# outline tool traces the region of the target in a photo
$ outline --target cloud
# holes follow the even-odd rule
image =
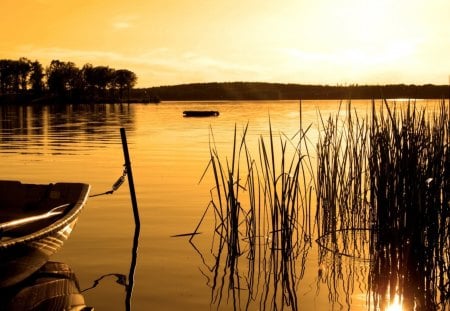
[[[113,24],[113,28],[118,29],[124,29],[131,28],[132,26],[132,24],[128,22],[122,21],[120,22],[114,22]]]
[[[125,16],[120,15],[115,17],[112,23],[112,27],[117,30],[122,30],[132,28],[135,26],[135,22],[137,21],[139,17],[136,15],[123,15]]]
[[[57,2],[53,0],[34,0],[35,2],[39,4],[48,5],[54,2]]]

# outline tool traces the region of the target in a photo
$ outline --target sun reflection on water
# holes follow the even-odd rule
[[[402,304],[400,300],[398,295],[395,295],[393,302],[388,305],[385,310],[386,311],[403,311]]]

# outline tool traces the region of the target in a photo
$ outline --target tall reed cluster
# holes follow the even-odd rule
[[[317,150],[317,222],[319,230],[318,243],[320,247],[319,260],[321,266],[330,252],[339,257],[346,256],[359,260],[366,260],[370,263],[369,280],[369,290],[373,293],[368,304],[377,309],[383,309],[396,297],[400,297],[403,307],[409,310],[444,310],[449,307],[450,291],[450,230],[449,198],[450,162],[450,108],[443,100],[439,107],[419,107],[414,103],[393,104],[386,101],[380,105],[372,104],[371,118],[362,118],[352,111],[349,103],[345,111],[341,111],[325,120],[321,118],[320,135]],[[335,256],[332,265],[341,261]]]
[[[351,101],[345,104],[341,102],[336,113],[325,118],[319,113],[319,134],[317,144],[317,162],[316,185],[317,208],[315,220],[318,228],[316,241],[319,246],[318,264],[319,268],[318,289],[321,283],[327,284],[329,301],[334,308],[343,309],[345,303],[350,309],[352,294],[356,287],[361,290],[366,284],[354,284],[361,281],[367,273],[366,264],[370,259],[369,247],[370,243],[371,211],[369,201],[368,157],[369,131],[367,116],[361,117],[352,108]]]
[[[219,282],[216,276],[212,282],[212,302],[220,304],[223,294],[224,284],[228,283],[228,294],[233,295],[234,309],[239,309],[242,300],[248,305],[257,299],[262,307],[271,305],[276,310],[289,306],[293,310],[297,309],[296,285],[301,273],[297,273],[295,259],[311,245],[312,227],[311,229],[312,172],[311,165],[305,144],[305,132],[300,128],[297,143],[283,135],[274,134],[270,125],[268,141],[261,135],[258,141],[259,158],[254,159],[247,143],[247,125],[244,129],[241,139],[237,139],[237,132],[235,127],[232,154],[225,162],[219,157],[213,134],[210,150],[210,162],[208,166],[212,170],[215,182],[215,186],[211,192],[212,197],[210,204],[214,211],[215,227],[215,236],[212,252],[215,257],[215,264],[211,269],[217,277],[220,272],[228,275],[227,283],[223,277]],[[247,260],[247,267],[244,272],[239,270],[239,261],[242,257]],[[238,289],[245,288],[248,294],[246,299],[241,299]]]
[[[402,108],[392,107],[386,103],[379,112],[373,112],[370,136],[370,151],[369,156],[372,220],[375,225],[372,235],[374,260],[371,269],[371,284],[376,295],[375,299],[376,305],[383,305],[387,303],[382,297],[391,299],[396,295],[403,297],[403,304],[405,309],[432,310],[448,308],[450,289],[450,239],[449,229],[450,219],[450,184],[450,129],[449,106],[442,102],[439,108],[433,111],[418,108],[413,102]]]
[[[311,220],[311,193],[313,179],[305,135],[301,126],[298,133],[299,141],[289,156],[288,147],[293,142],[289,139],[280,137],[278,153],[270,124],[269,144],[261,137],[259,145],[260,166],[260,177],[259,189],[262,193],[263,203],[261,207],[269,217],[267,225],[262,227],[264,232],[269,237],[271,253],[268,257],[268,266],[264,270],[270,272],[265,274],[265,280],[264,302],[271,298],[271,305],[276,306],[279,298],[283,307],[285,303],[296,311],[297,307],[296,285],[301,273],[297,273],[295,260],[301,255],[311,242],[312,231]]]
[[[321,251],[332,251],[340,254],[362,259],[367,258],[368,254],[363,252],[368,248],[363,245],[368,241],[359,238],[366,236],[364,231],[370,228],[370,210],[368,202],[369,187],[367,175],[368,165],[367,159],[369,130],[366,117],[361,119],[356,112],[352,110],[350,102],[344,110],[339,109],[336,115],[324,119],[320,116],[320,128],[317,149],[317,213],[316,220],[319,228],[317,241],[322,246]]]
[[[248,129],[246,125],[239,140],[235,127],[231,158],[220,159],[212,134],[209,167],[213,173],[215,185],[211,192],[210,206],[214,211],[215,227],[211,253],[214,257],[214,265],[207,268],[214,273],[209,283],[212,289],[212,303],[220,305],[224,294],[232,297],[235,309],[247,308],[257,300],[261,309],[298,309],[297,290],[304,273],[306,258],[314,236],[319,246],[319,280],[328,284],[331,301],[340,304],[338,291],[345,293],[348,306],[354,289],[353,277],[366,284],[361,290],[368,291],[368,308],[383,309],[395,299],[400,299],[405,310],[447,310],[450,306],[450,105],[442,101],[437,110],[430,107],[419,108],[415,103],[393,104],[386,101],[380,105],[373,102],[368,116],[360,117],[349,103],[335,115],[327,118],[319,117],[319,134],[315,157],[310,151],[311,144],[303,127],[301,112],[298,137],[291,138],[273,133],[270,121],[268,138],[261,136],[258,141],[258,157],[254,159],[247,141]],[[353,262],[342,269],[343,257]],[[313,207],[312,198],[315,194],[318,203]],[[355,261],[362,261],[363,265],[355,265]],[[244,289],[247,297],[241,297]]]

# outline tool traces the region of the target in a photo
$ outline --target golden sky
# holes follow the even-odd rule
[[[384,84],[388,83],[449,84],[450,66],[450,1],[444,0],[183,0],[0,0],[0,59],[16,59],[23,57],[40,61],[45,67],[54,59],[73,62],[80,67],[89,62],[95,66],[106,65],[116,69],[127,68],[138,75],[138,87],[168,85],[197,82],[234,81],[250,81],[323,84]]]

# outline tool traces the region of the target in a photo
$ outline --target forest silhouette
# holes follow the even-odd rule
[[[44,69],[42,65],[39,61],[31,61],[23,57],[18,60],[14,60],[4,59],[0,60],[0,103],[22,103],[43,101],[84,102],[113,102],[122,101],[130,96],[130,91],[135,85],[137,81],[137,77],[135,73],[126,69],[114,69],[107,66],[94,66],[88,63],[79,69],[73,62],[66,62],[58,60],[52,60],[49,66]]]

